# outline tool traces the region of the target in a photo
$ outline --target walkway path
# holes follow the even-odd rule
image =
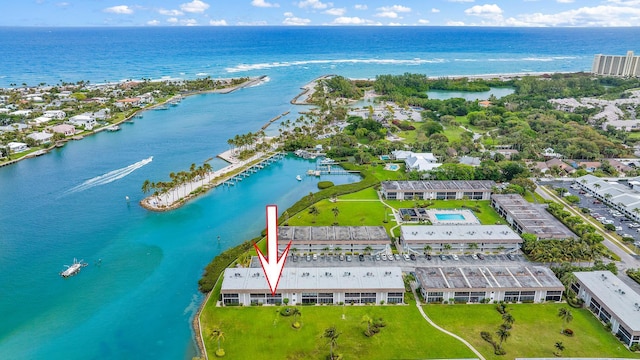
[[[457,335],[445,329],[440,327],[431,320],[424,311],[421,305],[418,297],[414,287],[411,285],[412,292],[414,296],[416,302],[416,306],[423,317],[429,324],[439,331],[453,337],[458,340],[464,344],[472,351],[477,355],[480,360],[486,360],[484,356],[468,342],[464,339]]]

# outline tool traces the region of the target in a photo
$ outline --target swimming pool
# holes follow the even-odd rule
[[[386,164],[385,166],[385,170],[396,171],[398,171],[400,169],[400,165],[398,164]]]
[[[384,161],[389,160],[390,160],[390,156],[388,155],[380,155],[380,159]]]
[[[457,220],[457,221],[461,220],[465,220],[465,219],[464,215],[455,213],[438,213],[434,214],[437,220],[442,221],[446,221]]]

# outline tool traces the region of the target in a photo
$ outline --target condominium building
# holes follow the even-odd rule
[[[290,240],[292,252],[303,253],[342,252],[360,253],[365,251],[372,252],[390,251],[391,241],[384,227],[380,226],[282,226],[278,228],[279,250],[283,252]]]
[[[592,272],[574,272],[576,282],[572,285],[573,289],[597,318],[606,323],[610,323],[612,332],[627,346],[640,343],[640,295],[609,271],[594,271]]]
[[[518,249],[523,240],[520,236],[516,233],[507,225],[471,225],[457,226],[420,225],[416,226],[401,226],[401,243],[404,249],[413,252],[422,253],[427,246],[434,252],[449,252],[453,253],[497,251],[504,250]]]
[[[298,268],[286,266],[281,275],[276,294],[272,295],[269,289],[268,283],[262,268],[230,268],[225,270],[221,290],[222,305],[283,304],[285,297],[290,305],[305,304],[360,304],[403,303],[405,289],[401,269],[397,267],[336,267]]]
[[[605,55],[599,54],[595,55],[592,68],[592,73],[599,75],[619,76],[626,77],[640,77],[640,56],[635,56],[633,51],[628,51],[625,56],[615,55]]]
[[[472,200],[489,200],[494,186],[495,182],[488,180],[482,180],[468,181],[464,180],[458,181],[435,181],[383,181],[381,185],[381,191],[386,199],[402,200],[427,199],[443,200],[452,199],[461,199],[466,198]]]
[[[461,303],[496,302],[500,301],[513,302],[528,302],[561,301],[564,286],[555,276],[549,268],[538,266],[470,266],[468,267],[433,267],[416,269],[416,278],[420,286],[420,290],[428,303],[439,303],[446,301]]]

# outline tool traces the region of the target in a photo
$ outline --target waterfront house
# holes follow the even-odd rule
[[[37,125],[45,124],[46,123],[51,121],[52,119],[52,118],[44,116],[40,116],[28,122]]]
[[[27,117],[31,116],[31,115],[33,111],[31,110],[17,110],[11,113],[10,114],[10,115],[15,116],[19,116],[23,118],[27,118]]]
[[[78,115],[71,117],[68,121],[69,123],[79,127],[84,127],[85,130],[92,130],[95,125],[96,125],[96,121],[94,117],[89,115],[83,114],[79,115]]]
[[[33,139],[38,145],[45,144],[50,142],[53,135],[49,133],[43,132],[35,132],[28,135],[27,134],[27,138]]]
[[[75,127],[71,125],[67,124],[62,124],[54,126],[50,129],[55,133],[60,133],[65,135],[66,136],[71,136],[75,134]]]
[[[26,151],[29,149],[27,144],[19,142],[10,142],[6,145],[10,149],[11,153],[18,153]]]

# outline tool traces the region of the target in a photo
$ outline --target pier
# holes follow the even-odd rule
[[[347,175],[360,173],[357,171],[352,171],[346,170],[339,165],[339,163],[329,158],[326,158],[316,163],[316,168],[307,171],[307,175],[311,176],[332,175]]]

